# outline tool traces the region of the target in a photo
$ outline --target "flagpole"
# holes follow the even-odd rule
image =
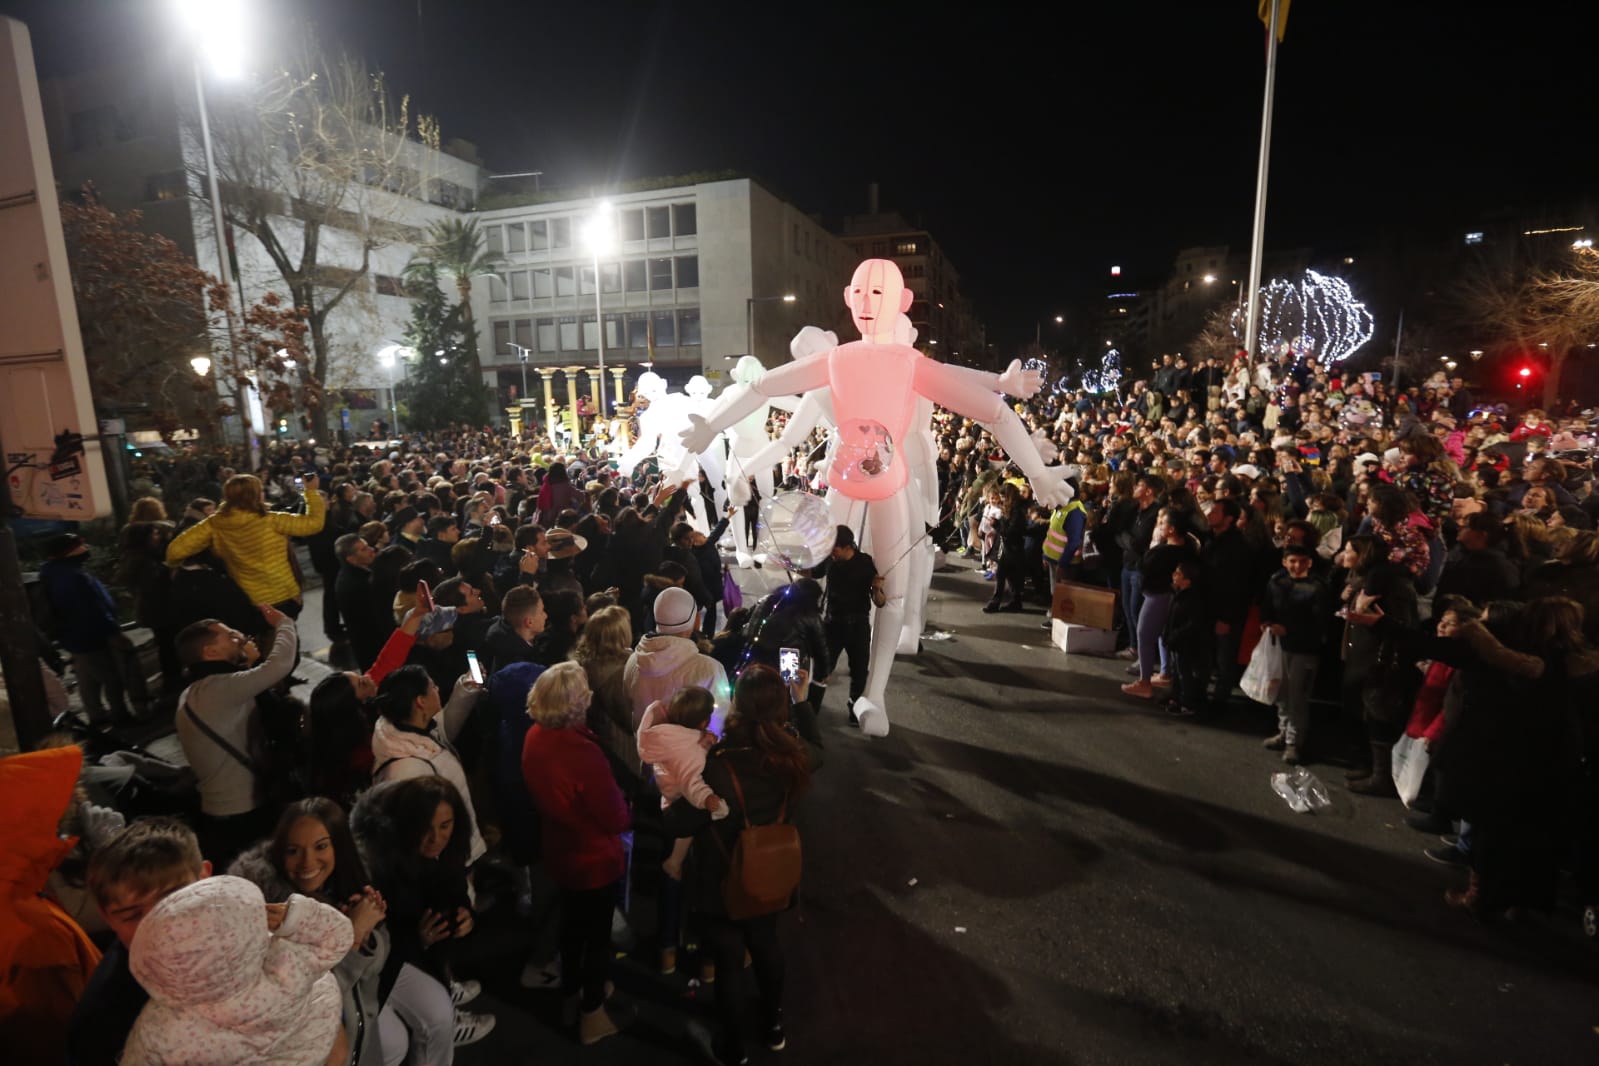
[[[1260,358],[1259,337],[1260,291],[1262,280],[1264,233],[1273,105],[1282,0],[1270,0],[1270,20],[1268,26],[1266,70],[1260,150],[1257,177],[1257,193],[1254,216],[1249,284],[1249,299],[1245,343],[1252,366]]]

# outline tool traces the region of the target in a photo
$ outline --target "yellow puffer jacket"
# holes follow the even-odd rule
[[[167,564],[174,566],[208,548],[222,560],[233,580],[254,604],[277,604],[300,598],[300,589],[288,557],[290,537],[306,537],[322,530],[325,519],[325,499],[318,490],[305,489],[307,512],[304,516],[275,511],[262,515],[241,511],[219,511],[177,536],[169,546],[166,557]]]

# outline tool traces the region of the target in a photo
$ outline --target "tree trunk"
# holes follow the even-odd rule
[[[480,388],[483,384],[483,375],[478,350],[478,340],[470,297],[471,278],[457,278],[457,286],[462,312],[462,321],[466,338],[467,357],[471,383]]]
[[[1544,380],[1542,406],[1544,410],[1553,416],[1555,406],[1558,402],[1560,391],[1560,382],[1564,365],[1567,360],[1569,353],[1563,350],[1554,352],[1554,346],[1550,345],[1552,353],[1549,367]]]

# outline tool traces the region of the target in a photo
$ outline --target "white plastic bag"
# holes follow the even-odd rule
[[[1391,772],[1398,794],[1407,807],[1411,806],[1419,794],[1430,761],[1425,738],[1404,736],[1393,746],[1391,760]]]
[[[1315,775],[1302,767],[1297,767],[1291,771],[1274,773],[1271,778],[1271,788],[1297,813],[1311,813],[1325,809],[1330,806],[1331,801],[1325,787]]]
[[[1245,696],[1259,703],[1269,705],[1274,704],[1286,672],[1285,658],[1278,638],[1269,631],[1264,633],[1254,650],[1240,684],[1241,689]]]

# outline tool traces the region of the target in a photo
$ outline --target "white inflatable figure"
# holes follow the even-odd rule
[[[1073,495],[1058,471],[1045,466],[1019,418],[993,388],[993,376],[940,363],[895,340],[896,327],[913,300],[897,266],[889,260],[869,259],[859,265],[843,294],[862,339],[770,371],[748,393],[716,409],[710,420],[691,415],[691,427],[681,435],[685,448],[702,451],[716,434],[759,407],[770,397],[831,388],[838,440],[828,470],[828,483],[845,497],[865,505],[864,532],[882,563],[886,601],[875,618],[865,693],[853,708],[864,733],[880,737],[888,732],[886,688],[902,629],[909,575],[905,567],[891,564],[905,555],[913,534],[908,489],[912,475],[903,450],[915,428],[917,399],[926,398],[985,426],[1031,481],[1036,499],[1045,506],[1064,505]]]
[[[774,496],[775,488],[772,470],[777,458],[760,465],[751,461],[766,451],[772,443],[766,429],[769,406],[793,412],[797,405],[791,398],[773,398],[731,426],[727,432],[730,447],[725,482],[727,497],[734,505],[731,523],[736,566],[748,570],[758,559],[749,550],[750,539],[745,506],[750,499],[749,479],[753,477],[762,499]],[[765,374],[765,368],[756,357],[746,355],[739,359],[731,374],[734,384],[724,393],[723,402],[743,395]],[[834,336],[829,348],[837,344]]]
[[[724,442],[720,438],[697,456],[698,465],[704,472],[713,489],[715,506],[718,514],[724,510],[727,504],[727,497],[724,484],[726,468]],[[708,379],[701,375],[693,375],[683,390],[687,398],[685,408],[694,414],[702,416],[708,413],[713,404],[710,398],[712,387]]]
[[[663,484],[680,483],[694,478],[698,462],[696,454],[685,447],[681,438],[685,426],[690,426],[689,398],[681,393],[668,392],[666,380],[651,371],[638,378],[637,394],[648,401],[648,407],[638,415],[639,437],[618,460],[618,472],[623,479],[628,478],[642,461],[653,455],[657,458]],[[689,508],[687,520],[699,531],[708,534],[710,527],[703,512],[703,499],[698,492],[690,492],[688,498]]]

